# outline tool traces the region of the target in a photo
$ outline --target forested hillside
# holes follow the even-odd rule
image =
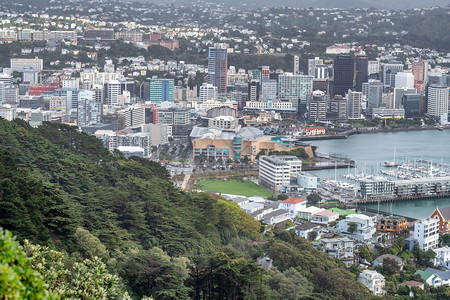
[[[270,239],[264,248],[252,244],[252,240],[261,240],[260,224],[234,204],[220,198],[201,193],[185,193],[173,187],[166,170],[157,163],[138,158],[125,159],[120,153],[110,154],[96,138],[78,132],[76,128],[59,124],[47,123],[35,129],[19,119],[12,123],[0,118],[0,226],[11,231],[20,241],[24,239],[65,253],[73,263],[66,262],[67,269],[84,259],[100,258],[112,274],[118,275],[123,291],[127,290],[133,297],[152,296],[156,299],[296,299],[307,296],[311,299],[369,299],[369,294],[355,279],[353,275],[331,259],[313,249],[306,240],[285,231]],[[265,272],[254,260],[265,252],[274,258],[275,270]]]

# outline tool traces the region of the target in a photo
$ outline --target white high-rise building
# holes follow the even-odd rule
[[[110,105],[114,105],[119,104],[119,100],[121,93],[121,85],[119,81],[117,80],[111,80],[106,84],[106,88],[107,104]]]
[[[346,98],[347,96],[347,118],[350,119],[361,119],[361,106],[363,98],[363,93],[361,92],[354,92],[350,90],[349,89]]]
[[[261,98],[264,99],[272,99],[272,100],[277,98],[277,82],[276,80],[272,80],[268,79],[270,80],[264,80],[262,81],[261,90]]]
[[[368,62],[368,74],[378,74],[380,71],[380,66],[379,61],[375,60],[374,61],[370,60]]]
[[[323,65],[323,59],[318,58],[320,57],[316,57],[313,59],[308,59],[308,75],[313,76],[314,76],[314,72],[316,65]]]
[[[414,239],[416,239],[421,249],[425,251],[438,247],[439,233],[439,219],[430,218],[418,221],[414,224]]]
[[[64,79],[62,82],[63,89],[64,88],[70,88],[79,89],[80,83],[80,79],[78,78],[72,78],[68,79]]]
[[[299,56],[294,56],[294,65],[293,74],[296,75],[300,74],[300,60]]]
[[[78,126],[97,124],[101,122],[102,110],[102,103],[95,101],[94,97],[95,95],[93,91],[85,90],[81,90],[78,94],[78,105],[77,112]]]
[[[18,72],[23,72],[24,67],[30,67],[35,71],[40,73],[43,69],[43,60],[41,59],[34,59],[18,58],[14,58],[10,60],[11,68],[11,72],[17,71]]]
[[[389,62],[384,64],[383,67],[383,82],[385,87],[395,87],[395,76],[398,72],[402,72],[404,67],[403,63],[402,63],[398,61],[391,61]]]
[[[328,78],[329,73],[328,70],[328,66],[326,65],[316,65],[315,69],[314,70],[314,79],[324,80]]]
[[[428,115],[438,117],[446,113],[448,113],[449,109],[449,88],[444,85],[439,85],[435,84],[437,85],[432,85],[428,87],[427,110]]]
[[[209,100],[216,100],[218,97],[218,91],[217,87],[212,84],[207,83],[203,83],[203,84],[204,85],[200,86],[200,102],[202,102],[202,103]]]
[[[300,159],[295,156],[261,156],[259,160],[259,180],[260,184],[269,188],[275,191],[281,191],[283,187],[289,185],[291,178],[295,178],[301,172],[302,162]]]
[[[406,72],[398,72],[395,76],[395,88],[408,88],[413,89],[414,87],[414,76],[412,73]]]

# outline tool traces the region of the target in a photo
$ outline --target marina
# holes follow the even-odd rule
[[[342,200],[355,199],[354,195],[361,192],[360,185],[362,181],[368,182],[373,181],[389,181],[388,197],[383,197],[360,199],[359,204],[360,208],[365,207],[375,209],[379,206],[381,211],[397,213],[409,217],[428,217],[428,210],[433,211],[437,206],[444,207],[450,205],[450,193],[446,190],[450,180],[450,168],[448,150],[450,146],[450,131],[429,131],[425,132],[380,133],[368,135],[354,135],[343,141],[339,140],[321,141],[314,142],[319,151],[349,158],[355,161],[355,168],[315,171],[311,171],[321,178],[349,183],[354,185],[354,190],[348,192],[345,196],[341,195],[349,187],[341,183],[325,182],[328,190],[332,186],[344,186],[344,189],[338,189]],[[417,184],[424,180],[424,184],[429,190],[417,193]],[[413,207],[423,207],[417,212],[412,211]],[[386,166],[385,162],[392,162],[396,166]],[[403,188],[397,189],[395,182]],[[440,143],[433,143],[437,138]],[[387,149],[386,145],[390,145],[391,149]],[[433,181],[438,183],[432,186]],[[393,151],[396,152],[393,159]]]

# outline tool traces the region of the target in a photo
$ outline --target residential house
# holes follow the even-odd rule
[[[441,277],[441,274],[434,272],[436,271],[440,271],[435,269],[429,268],[428,267],[425,271],[421,270],[417,270],[414,274],[415,275],[420,275],[425,282],[425,283],[434,287],[438,287],[449,282],[448,278],[444,284],[444,278]],[[444,276],[447,277],[447,275]]]
[[[412,280],[408,281],[398,284],[397,288],[401,285],[405,285],[412,289],[412,287],[417,287],[423,290],[424,290],[425,286],[425,284],[424,283]],[[412,298],[414,297],[414,292],[411,290],[409,295],[411,299]]]
[[[314,219],[313,218],[314,215],[323,211],[325,211],[325,209],[316,207],[314,206],[309,206],[311,207],[306,207],[299,209],[297,213],[297,217],[300,218],[308,220]]]
[[[407,225],[408,227],[407,220],[403,217],[391,216],[389,217],[384,217],[378,221],[377,226],[377,230],[391,232],[400,233],[403,231],[407,230]]]
[[[363,284],[377,296],[381,296],[385,293],[384,289],[385,285],[385,280],[384,276],[375,271],[371,270],[363,270],[360,274],[358,278],[358,282],[359,281]]]
[[[319,224],[329,225],[332,222],[336,222],[339,217],[339,213],[328,210],[325,210],[315,214],[314,215],[311,221],[311,222]]]
[[[430,218],[438,218],[439,220],[439,232],[442,233],[449,233],[450,231],[450,207],[440,208],[437,207],[434,212],[430,215]]]
[[[235,203],[239,205],[240,206],[244,204],[248,203],[251,201],[247,198],[243,197],[233,197],[235,198],[231,198],[230,200]]]
[[[376,226],[371,217],[361,214],[354,214],[346,217],[346,219],[339,221],[337,227],[340,233],[348,233],[354,236],[358,240],[369,240],[376,231]],[[349,224],[355,223],[356,227],[355,231],[350,233],[349,230]]]
[[[446,246],[445,247],[434,249],[432,250],[436,253],[436,257],[433,260],[434,265],[437,266],[443,267],[447,269],[450,269],[450,247]]]
[[[306,208],[306,201],[298,198],[289,198],[280,202],[279,207],[281,209],[287,210],[292,218],[296,216],[299,210]]]
[[[355,241],[347,237],[342,237],[340,238],[326,239],[321,239],[318,244],[318,248],[323,252],[340,260],[345,263],[348,268],[354,263],[354,249]]]
[[[302,238],[309,239],[310,237],[310,233],[314,231],[315,233],[316,231],[317,235],[314,239],[316,240],[320,238],[323,228],[321,225],[312,223],[311,222],[307,222],[300,225],[296,226],[295,227],[295,233],[299,236],[304,237]]]
[[[264,219],[264,216],[275,210],[274,208],[270,207],[263,207],[265,208],[256,211],[250,214],[255,218],[255,220],[259,221]]]
[[[264,208],[264,204],[263,203],[253,202],[250,202],[240,205],[241,209],[242,209],[249,214],[251,214],[255,212],[256,211],[260,210]]]
[[[450,271],[448,270],[441,270],[433,268],[428,268],[424,271],[427,272],[431,273],[434,275],[439,276],[442,280],[442,285],[446,285],[450,284]]]
[[[375,259],[372,262],[372,266],[376,267],[379,266],[383,266],[383,261],[387,258],[391,259],[395,261],[396,261],[399,271],[403,269],[403,261],[397,256],[390,254],[386,254],[379,256]]]
[[[282,209],[277,209],[263,216],[263,223],[267,224],[268,225],[272,225],[283,222],[284,221],[290,219],[290,215],[289,211]]]

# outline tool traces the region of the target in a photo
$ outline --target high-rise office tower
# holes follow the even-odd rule
[[[92,88],[92,90],[94,94],[94,100],[102,104],[104,103],[104,90],[102,85],[94,85]]]
[[[119,104],[119,98],[121,94],[121,83],[117,80],[111,80],[105,84],[105,98],[106,102],[108,105],[112,105]]]
[[[428,115],[438,117],[445,113],[448,113],[449,91],[448,87],[446,85],[434,84],[429,86],[428,85],[427,94],[427,111]]]
[[[362,90],[362,84],[368,81],[368,56],[363,55],[359,55],[356,59],[355,78],[355,88],[357,92],[361,92]]]
[[[422,96],[418,94],[404,94],[402,97],[402,104],[405,111],[405,117],[410,118],[420,116],[422,113],[421,106],[421,102]]]
[[[304,100],[306,100],[306,96],[308,93],[312,93],[313,77],[308,75],[294,75],[291,73],[286,73],[279,76],[278,79],[278,97],[281,99],[287,99],[294,98]]]
[[[174,80],[172,79],[151,79],[150,82],[150,88],[149,92],[150,98],[150,102],[153,104],[160,104],[161,102],[168,101],[174,101]]]
[[[406,72],[398,72],[395,76],[395,88],[408,88],[413,89],[414,87],[414,77],[412,73]]]
[[[314,72],[316,65],[323,65],[323,59],[318,58],[320,57],[316,57],[313,59],[308,59],[308,75],[313,76],[314,76]]]
[[[299,56],[294,56],[294,65],[293,74],[296,75],[300,74],[300,60]]]
[[[424,90],[424,85],[426,84],[427,78],[427,63],[423,61],[418,61],[420,62],[413,62],[411,69],[414,77],[414,88],[419,92],[425,91]]]
[[[102,103],[95,100],[95,94],[93,91],[85,90],[81,90],[78,94],[77,122],[79,126],[97,124],[101,122],[102,110]]]
[[[402,99],[405,94],[417,94],[415,88],[395,88],[394,90],[393,107],[391,108],[400,108],[402,104]]]
[[[362,102],[363,96],[362,92],[353,92],[352,90],[348,90],[347,95],[347,118],[350,119],[360,119],[361,117],[361,104]]]
[[[371,79],[375,79],[379,80],[380,65],[378,61],[376,60],[372,61],[371,59],[369,62],[368,60],[368,74]],[[377,78],[372,78],[375,77]]]
[[[208,66],[208,83],[212,84],[217,87],[220,94],[223,94],[227,92],[227,48],[223,45],[217,44],[213,47],[209,47]]]
[[[379,108],[381,104],[382,100],[383,88],[383,84],[381,81],[375,80],[369,80],[368,86],[367,97],[368,101],[367,106],[369,113],[374,108]]]
[[[217,87],[207,83],[203,83],[202,87],[201,85],[200,88],[200,102],[202,102],[202,103],[209,100],[215,100],[218,98],[218,94]]]
[[[347,118],[347,102],[342,96],[338,95],[331,99],[329,100],[327,110],[327,119],[330,120],[336,120],[342,122],[346,120]]]
[[[272,100],[277,98],[277,80],[270,79],[268,80],[264,80],[261,85],[261,98],[264,99],[272,99]]]
[[[311,94],[307,94],[307,104],[308,110],[307,117],[309,121],[323,121],[327,120],[327,108],[330,96],[321,91],[315,91]]]
[[[252,81],[248,82],[248,101],[259,101],[259,85],[260,85],[258,80],[250,80]]]
[[[383,79],[384,87],[395,87],[395,76],[398,72],[402,72],[404,68],[404,64],[398,61],[391,61],[389,62],[384,64],[383,67]]]
[[[268,66],[262,66],[261,69],[261,81],[270,79],[270,67]]]
[[[355,73],[354,59],[350,56],[340,55],[342,56],[337,56],[334,60],[334,68],[333,66],[334,71],[333,92],[333,96],[338,95],[345,96],[348,90],[353,88],[354,84],[354,71]]]
[[[326,65],[316,65],[314,71],[314,79],[317,80],[326,80],[328,77],[328,66]]]

